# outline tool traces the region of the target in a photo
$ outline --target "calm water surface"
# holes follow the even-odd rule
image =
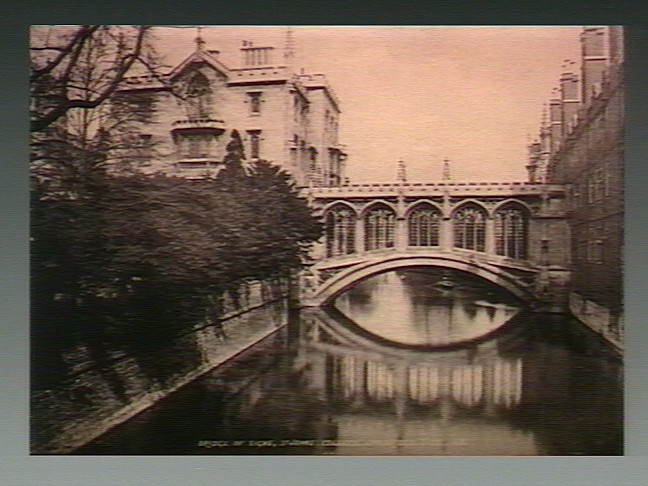
[[[579,324],[563,316],[532,314],[512,297],[486,283],[458,273],[412,269],[384,274],[365,281],[338,298],[333,308],[302,311],[299,321],[260,343],[226,365],[207,374],[140,415],[76,452],[80,454],[196,455],[249,454],[376,455],[622,455],[622,393],[621,362],[602,342]]]

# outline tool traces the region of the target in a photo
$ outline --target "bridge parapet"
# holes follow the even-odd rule
[[[390,196],[422,197],[437,196],[441,197],[445,195],[453,197],[461,196],[465,197],[488,196],[540,196],[544,194],[552,196],[562,196],[564,192],[564,186],[557,184],[548,184],[517,182],[440,182],[438,183],[378,183],[356,184],[334,187],[313,187],[305,190],[307,196],[312,199],[333,198],[337,199],[367,197]]]

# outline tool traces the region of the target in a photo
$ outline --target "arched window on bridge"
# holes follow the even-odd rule
[[[495,211],[495,245],[497,254],[517,259],[526,259],[528,255],[528,211],[521,204],[509,203]]]
[[[394,247],[394,232],[395,214],[393,210],[385,206],[375,206],[366,213],[364,220],[365,234],[365,249],[369,251],[377,249]]]
[[[327,257],[331,257],[349,254],[355,252],[355,234],[356,216],[353,210],[343,205],[332,207],[326,214],[325,223]]]
[[[454,230],[454,247],[483,252],[485,250],[485,238],[486,214],[485,210],[475,204],[468,204],[458,209],[454,214],[453,222]]]
[[[408,242],[409,246],[439,246],[439,225],[441,215],[439,210],[427,204],[425,205],[420,205],[411,212],[408,218]]]

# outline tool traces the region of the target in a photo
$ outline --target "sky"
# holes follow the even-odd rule
[[[409,182],[432,182],[441,180],[444,158],[450,159],[451,179],[459,181],[526,181],[527,144],[538,133],[543,110],[558,82],[565,60],[579,60],[579,26],[521,27],[345,26],[330,27],[294,26],[295,67],[309,73],[324,73],[340,101],[342,112],[340,120],[340,142],[346,144],[348,155],[347,175],[353,183],[395,181],[399,159],[405,161]],[[220,58],[228,67],[240,67],[240,48],[243,40],[252,41],[257,46],[284,47],[287,27],[265,27],[205,26],[201,33],[207,48],[221,51]],[[177,64],[192,52],[197,31],[193,28],[156,27],[157,48],[169,65]],[[280,48],[275,54],[282,61]]]

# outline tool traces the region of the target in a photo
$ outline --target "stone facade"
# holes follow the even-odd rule
[[[621,339],[623,311],[622,302],[623,187],[623,33],[621,27],[587,27],[582,30],[580,74],[571,69],[561,76],[560,96],[551,100],[549,118],[541,129],[540,140],[530,147],[531,156],[528,167],[531,180],[564,184],[567,190],[566,206],[572,242],[571,261],[572,274],[571,291],[572,311],[583,321],[598,331],[604,330],[606,334]]]
[[[346,154],[338,139],[340,104],[323,74],[296,74],[290,65],[290,56],[284,55],[283,62],[275,62],[276,50],[271,47],[257,47],[246,41],[241,49],[243,66],[230,68],[219,61],[219,51],[206,49],[203,41],[198,37],[196,50],[161,79],[146,77],[129,77],[120,94],[134,95],[142,102],[150,103],[154,118],[142,131],[140,148],[124,155],[138,158],[147,172],[161,171],[190,178],[212,176],[220,169],[232,131],[237,130],[243,139],[247,160],[264,159],[282,166],[292,174],[298,186],[342,185]]]

